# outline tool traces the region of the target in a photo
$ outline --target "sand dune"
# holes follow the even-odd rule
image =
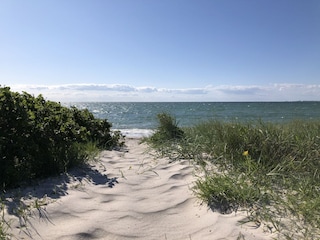
[[[20,228],[19,219],[13,209],[17,204],[18,196],[12,197],[9,207],[13,238],[22,239],[101,239],[217,239],[238,239],[242,236],[246,239],[271,239],[271,235],[263,232],[262,228],[256,228],[238,225],[238,221],[244,217],[244,213],[224,215],[213,212],[199,202],[193,195],[190,189],[195,178],[193,174],[194,168],[186,161],[168,163],[168,159],[155,159],[145,153],[146,146],[139,144],[138,140],[127,140],[127,151],[106,151],[102,152],[99,162],[90,167],[76,170],[67,175],[41,182],[38,186],[21,190],[19,198],[23,196],[25,204],[32,204],[38,198],[41,208],[33,210],[31,214],[27,219],[27,227]]]

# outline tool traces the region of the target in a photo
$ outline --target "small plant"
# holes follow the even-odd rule
[[[7,229],[10,228],[10,224],[6,221],[5,216],[5,206],[0,199],[0,240],[4,240],[7,239],[8,234],[7,233]]]
[[[166,113],[161,113],[157,115],[157,116],[159,123],[159,125],[155,133],[151,136],[151,141],[160,142],[165,142],[173,140],[178,140],[183,138],[184,134],[183,130],[178,127],[178,124],[175,118],[170,115]]]
[[[179,146],[177,143],[184,141],[184,132],[179,126],[178,128],[178,123],[174,117],[169,114],[165,113],[161,113],[157,115],[159,124],[154,134],[149,138],[145,138],[142,142],[147,142],[152,148],[156,149],[158,154],[162,155],[167,155],[169,152],[172,153],[172,158],[175,159],[177,154],[179,151]]]

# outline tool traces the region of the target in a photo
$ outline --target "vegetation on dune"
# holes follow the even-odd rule
[[[111,125],[107,120],[96,119],[88,110],[80,110],[74,107],[70,108],[64,107],[59,103],[45,100],[41,95],[35,97],[25,92],[21,94],[10,91],[10,87],[0,87],[0,188],[4,189],[17,186],[19,183],[24,182],[38,178],[42,178],[63,172],[74,166],[81,164],[87,161],[90,154],[97,149],[102,149],[111,148],[122,143],[120,133],[110,131]]]
[[[151,144],[155,146],[153,147],[161,146],[163,147],[167,143],[171,144],[173,142],[171,141],[176,141],[182,139],[184,135],[184,132],[178,127],[178,123],[174,117],[166,113],[159,113],[157,116],[159,123],[159,125],[154,134],[150,137],[149,144]]]
[[[213,121],[201,123],[195,126],[181,129],[177,125],[173,117],[160,114],[161,118],[171,119],[171,124],[164,124],[159,120],[160,125],[154,135],[145,141],[162,156],[167,156],[174,160],[185,159],[193,160],[204,171],[195,183],[194,190],[195,194],[213,209],[225,213],[245,209],[248,213],[248,220],[259,224],[263,223],[272,231],[277,231],[280,237],[288,239],[318,239],[320,235],[320,121],[294,121],[280,124],[276,123],[266,123],[261,121],[246,123]],[[167,136],[172,129],[181,133],[178,138],[171,138],[159,140],[159,136]]]
[[[101,149],[111,149],[115,147],[121,147],[124,143],[124,138],[119,131],[111,131],[111,124],[107,120],[97,119],[87,109],[81,110],[74,107],[68,108],[63,106],[59,103],[45,100],[41,95],[35,97],[25,92],[21,93],[11,92],[9,87],[0,87],[0,188],[4,194],[7,189],[17,187],[39,178],[44,178],[64,172],[75,166],[81,165],[85,163],[96,156]],[[30,206],[25,205],[19,201],[22,205],[13,210],[19,218],[20,224],[27,226],[28,217],[31,213],[32,208],[36,208],[42,213],[42,206],[40,200],[36,199],[34,205]],[[8,201],[0,195],[0,239],[9,239],[7,232],[11,227],[5,216]]]

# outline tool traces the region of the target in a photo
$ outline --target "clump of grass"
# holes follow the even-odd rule
[[[12,196],[8,198],[3,198],[0,202],[0,240],[12,239],[12,238],[16,239],[18,237],[8,231],[11,227],[13,220],[7,220],[8,214],[13,214],[18,218],[19,224],[18,228],[23,232],[29,237],[32,238],[32,236],[36,231],[31,223],[30,218],[38,217],[46,221],[50,221],[47,215],[46,207],[50,202],[52,200],[45,195],[41,198],[36,198],[31,195],[27,195],[23,197],[20,194],[20,192],[13,192]],[[12,205],[9,208],[8,205]],[[6,205],[9,209],[6,209]],[[35,232],[31,231],[35,230]],[[7,213],[12,212],[13,213]]]
[[[320,237],[320,134],[320,123],[316,121],[294,121],[280,124],[276,123],[268,123],[260,121],[247,123],[210,121],[188,128],[183,129],[184,137],[174,144],[167,144],[167,149],[161,153],[170,157],[175,155],[176,159],[183,158],[188,158],[202,164],[204,175],[195,182],[194,193],[211,207],[225,213],[241,208],[247,210],[249,214],[249,220],[259,223],[264,222],[274,231],[278,231],[280,236],[284,236],[288,239],[316,239]],[[154,148],[159,150],[162,143],[155,141],[153,135],[149,140]]]
[[[5,212],[5,206],[0,199],[0,240],[5,240],[8,235],[7,233],[7,229],[10,227],[9,223],[5,220],[4,216]]]
[[[158,118],[159,125],[156,132],[151,136],[151,141],[154,142],[162,142],[180,139],[183,137],[184,133],[181,128],[178,127],[178,123],[174,117],[169,114],[165,113],[161,113],[157,115],[157,120]]]
[[[167,113],[161,113],[157,115],[157,119],[159,124],[154,134],[149,138],[144,138],[146,139],[142,140],[146,142],[154,148],[162,155],[166,154],[166,153],[170,149],[177,145],[177,143],[181,141],[184,137],[184,133],[182,129],[178,126],[178,123],[174,117]]]
[[[247,181],[247,177],[243,174],[235,175],[231,175],[227,173],[218,173],[212,172],[212,173],[197,181],[195,187],[197,190],[197,194],[199,198],[204,199],[215,212],[216,210],[224,214],[229,213],[233,211],[237,211],[239,207],[244,207],[249,208],[253,207],[256,203],[268,201],[267,195],[261,194],[260,189],[255,186],[250,182]]]

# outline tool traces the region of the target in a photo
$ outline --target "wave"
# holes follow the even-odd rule
[[[136,128],[132,129],[113,129],[119,131],[128,138],[137,138],[150,137],[154,132],[154,130],[150,129],[141,129]]]

